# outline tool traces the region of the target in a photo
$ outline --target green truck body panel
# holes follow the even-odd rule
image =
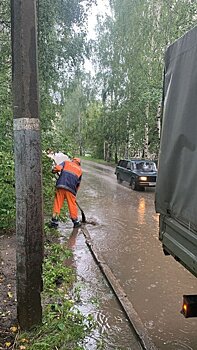
[[[160,214],[160,232],[159,237],[163,245],[164,251],[172,255],[193,274],[197,277],[197,26],[196,26],[170,46],[166,51],[165,62],[162,119],[162,129],[158,171],[155,202],[156,212]]]

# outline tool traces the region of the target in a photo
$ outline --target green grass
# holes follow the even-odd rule
[[[18,333],[15,342],[15,349],[28,350],[80,350],[84,349],[83,345],[83,341],[86,336],[90,335],[96,325],[92,315],[84,316],[82,314],[77,308],[75,300],[69,296],[69,293],[75,280],[75,274],[73,268],[66,266],[66,260],[72,256],[72,252],[58,243],[47,243],[45,246],[45,257],[43,267],[43,280],[44,284],[43,299],[43,320],[42,325],[37,327],[29,332]],[[79,296],[75,299],[77,300]]]

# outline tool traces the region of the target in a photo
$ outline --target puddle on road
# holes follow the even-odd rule
[[[117,300],[107,283],[99,268],[96,264],[85,242],[85,239],[81,230],[79,229],[72,231],[72,227],[62,225],[61,230],[66,235],[61,237],[62,244],[66,239],[68,247],[73,250],[73,258],[71,262],[76,269],[77,275],[77,279],[74,285],[74,290],[80,297],[78,304],[79,310],[85,315],[91,314],[98,323],[98,327],[91,336],[85,340],[85,349],[90,350],[102,349],[105,350],[141,350],[141,347],[137,341],[129,322],[127,320]]]
[[[94,244],[114,273],[145,326],[152,340],[159,350],[197,350],[196,328],[197,324],[197,319],[185,319],[180,313],[183,294],[196,294],[197,286],[197,280],[171,257],[165,257],[158,236],[158,216],[155,212],[154,203],[154,189],[148,189],[144,192],[131,191],[127,183],[117,184],[114,174],[85,166],[85,171],[79,199],[82,203],[86,214],[96,219],[99,225],[90,228],[90,234]]]
[[[185,319],[180,313],[183,294],[195,294],[197,289],[197,280],[171,257],[167,257],[163,255],[161,244],[158,238],[158,216],[155,212],[154,205],[154,191],[151,189],[144,192],[131,191],[127,184],[117,185],[114,174],[89,168],[85,170],[79,197],[79,202],[85,212],[87,218],[96,222],[95,226],[87,225],[90,234],[95,246],[101,254],[120,283],[145,326],[153,342],[159,350],[197,350],[196,328],[197,324],[197,319]],[[99,269],[95,263],[84,241],[84,236],[80,232],[76,241],[73,237],[70,243],[74,251],[74,263],[76,267],[78,276],[76,286],[80,287],[82,302],[79,306],[84,313],[93,313],[100,326],[91,339],[87,339],[86,350],[94,350],[98,348],[110,350],[137,350],[138,346],[134,344],[132,332],[123,312],[107,285]]]

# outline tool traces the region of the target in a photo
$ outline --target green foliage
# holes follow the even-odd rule
[[[51,159],[45,154],[47,153],[43,153],[42,161],[43,173],[43,192],[44,208],[44,212],[45,216],[51,216],[52,212],[53,198],[54,198],[55,190],[55,186],[56,180],[54,176],[54,174],[52,174],[52,169],[53,163]]]
[[[93,156],[107,160],[116,160],[123,156],[136,156],[144,154],[146,143],[150,155],[157,157],[159,146],[159,137],[157,127],[158,108],[162,98],[162,81],[164,52],[167,46],[197,23],[197,7],[193,1],[181,0],[164,1],[160,0],[153,1],[119,0],[110,1],[114,16],[99,19],[97,27],[97,38],[94,43],[87,43],[85,30],[85,26],[89,7],[96,1],[92,0],[58,0],[54,2],[47,0],[37,0],[38,26],[38,42],[40,97],[40,108],[42,131],[42,141],[43,149],[61,150],[72,155],[89,153]],[[0,99],[1,113],[0,148],[3,152],[1,157],[5,160],[6,173],[9,164],[8,178],[13,171],[12,139],[11,64],[10,5],[9,0],[2,0],[0,6],[1,21],[0,32]],[[3,173],[1,180],[1,191],[0,214],[2,228],[7,226],[14,220],[14,189],[10,183],[5,183]],[[43,157],[43,174],[45,213],[51,212],[51,199],[54,193],[54,182],[51,174],[49,160]],[[94,60],[99,68],[95,79],[82,72],[82,65],[85,57],[90,56],[90,48],[94,50]]]
[[[48,294],[49,295],[53,294],[57,294],[57,291],[55,287],[56,285],[57,279],[58,279],[64,282],[64,286],[66,285],[67,287],[73,282],[74,278],[73,272],[71,268],[65,266],[64,264],[65,260],[71,256],[72,252],[68,250],[66,250],[59,244],[53,244],[52,246],[48,246],[46,250],[46,256],[47,256],[44,263],[43,275],[44,285],[44,292]]]
[[[69,148],[75,149],[80,137],[71,138],[73,127],[70,131],[67,124],[69,120],[75,120],[75,114],[63,115],[69,108],[69,101],[66,100],[70,86],[80,70],[80,66],[85,58],[88,54],[88,47],[86,41],[84,26],[87,14],[86,12],[94,0],[83,1],[81,0],[57,0],[52,4],[50,0],[38,1],[38,36],[39,58],[40,91],[41,103],[42,137],[44,148],[51,148],[55,150]]]
[[[0,154],[0,161],[1,165],[0,170],[0,228],[2,229],[15,227],[15,194],[14,183],[15,183],[14,176],[14,168],[13,153],[9,152],[1,151]]]
[[[40,109],[42,129],[42,141],[43,149],[50,148],[56,150],[61,149],[74,150],[78,141],[67,135],[67,130],[58,134],[62,129],[56,130],[54,122],[62,110],[61,101],[61,92],[66,90],[66,86],[70,84],[86,54],[88,54],[85,36],[84,24],[86,20],[86,12],[94,0],[83,1],[81,0],[58,0],[54,2],[47,0],[37,1],[38,27],[38,45],[40,89]],[[0,27],[0,105],[1,109],[0,118],[1,125],[0,136],[0,140],[1,158],[3,166],[0,171],[1,194],[0,203],[0,220],[2,229],[14,225],[15,211],[14,181],[13,177],[14,173],[13,152],[12,153],[13,146],[12,142],[13,138],[12,114],[11,78],[12,74],[11,59],[11,20],[10,1],[6,0],[2,0],[0,4],[0,16],[1,20]],[[43,181],[44,185],[45,213],[51,212],[51,198],[54,193],[54,182],[51,175],[49,161],[43,156]]]
[[[12,124],[11,99],[11,50],[10,27],[10,1],[3,0],[0,4],[0,16],[1,20],[0,27],[0,99],[0,122],[1,126],[0,133],[0,160],[1,164],[0,173],[0,228],[6,228],[15,226],[14,220],[15,216],[14,173],[14,160],[12,139],[13,141]]]
[[[43,268],[44,284],[43,300],[44,306],[43,324],[30,332],[22,333],[17,338],[16,343],[19,347],[25,344],[26,350],[47,350],[64,348],[69,350],[81,350],[85,348],[82,345],[84,338],[91,333],[95,326],[92,315],[83,316],[76,307],[74,301],[69,297],[68,292],[69,288],[74,280],[73,270],[66,266],[66,260],[73,254],[66,247],[59,244],[48,244],[46,247],[46,255]],[[61,286],[57,286],[57,281],[61,279]]]
[[[157,129],[157,115],[162,96],[163,59],[166,46],[190,29],[197,23],[196,16],[197,8],[193,1],[186,0],[166,2],[160,0],[154,1],[114,0],[110,2],[114,17],[106,17],[105,20],[100,19],[97,28],[98,35],[95,44],[96,61],[99,66],[97,81],[101,91],[104,108],[102,118],[104,127],[101,132],[103,141],[108,144],[112,158],[127,156],[143,155],[145,143],[149,143],[149,154],[157,156],[159,145],[159,137]],[[144,133],[148,130],[148,136]]]

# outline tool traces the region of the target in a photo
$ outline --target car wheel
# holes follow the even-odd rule
[[[117,174],[117,181],[119,184],[122,183],[123,180],[121,178],[119,174]]]
[[[135,180],[133,179],[132,178],[131,185],[131,189],[133,190],[137,190],[138,188],[138,187]]]

